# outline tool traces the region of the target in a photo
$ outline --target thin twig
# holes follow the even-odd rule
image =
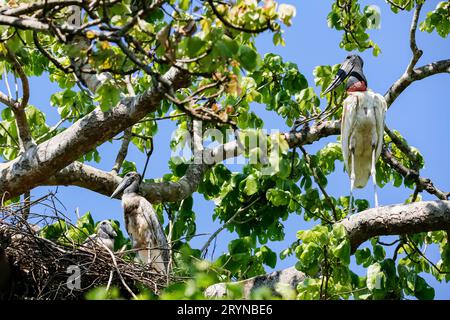
[[[262,198],[258,197],[252,201],[244,207],[240,207],[233,216],[228,219],[224,224],[213,233],[202,248],[201,250],[203,258],[204,257],[205,257],[207,253],[208,248],[213,240],[218,236],[218,234],[230,225],[238,215],[247,210],[251,207]]]
[[[417,47],[416,38],[416,31],[421,9],[423,4],[422,3],[418,3],[415,9],[411,25],[410,32],[410,47],[413,54],[413,56],[406,70],[406,74],[411,74],[413,70],[413,69],[424,52]]]
[[[322,192],[332,211],[334,220],[338,222],[338,217],[335,206],[334,206],[333,202],[328,194],[325,189],[320,182],[320,180],[315,167],[312,165],[311,160],[309,155],[303,147],[303,146],[299,145],[298,147],[302,152],[308,165],[311,170],[314,179],[316,183],[319,187]]]

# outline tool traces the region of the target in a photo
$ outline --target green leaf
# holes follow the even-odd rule
[[[386,254],[384,249],[383,247],[379,245],[375,245],[373,248],[373,250],[374,258],[379,261],[383,260],[384,259]]]
[[[434,298],[435,294],[435,290],[427,284],[425,280],[421,277],[416,275],[416,279],[414,289],[414,295],[420,300],[431,300]]]
[[[272,268],[275,268],[277,260],[277,256],[275,252],[270,249],[270,248],[266,246],[262,246],[260,249],[261,252],[263,257],[263,262],[267,265]]]
[[[248,70],[248,71],[252,71],[256,69],[260,58],[256,51],[249,47],[244,45],[243,45],[239,48],[238,55],[238,60],[244,68]]]
[[[180,1],[179,5],[180,9],[185,11],[189,9],[191,0],[180,0]]]
[[[188,54],[190,57],[194,57],[198,55],[201,50],[206,44],[206,42],[198,37],[194,36],[194,37],[187,38],[187,50]]]
[[[245,179],[245,184],[244,191],[247,195],[251,195],[255,194],[258,190],[258,183],[256,179],[252,174]]]
[[[332,232],[334,237],[338,239],[345,239],[347,236],[347,232],[345,228],[342,224],[334,224]]]
[[[117,104],[120,100],[120,91],[115,84],[105,83],[99,87],[96,92],[96,95],[94,100],[99,102],[99,105],[102,111],[106,111],[113,107],[117,105]]]
[[[360,249],[355,252],[356,263],[359,265],[364,263],[364,267],[367,267],[366,263],[369,262],[369,263],[372,261],[371,256],[372,258],[371,253],[369,248],[363,248],[365,249]]]
[[[283,206],[288,204],[290,199],[290,193],[285,191],[271,188],[267,190],[266,194],[266,198],[275,206]]]
[[[341,259],[342,261],[345,265],[349,265],[350,263],[350,255],[351,249],[350,244],[348,240],[343,240],[339,245],[333,248],[333,255]]]
[[[86,300],[111,300],[120,298],[120,292],[119,288],[115,287],[112,287],[107,290],[106,287],[99,287],[91,289],[87,292],[85,296]]]

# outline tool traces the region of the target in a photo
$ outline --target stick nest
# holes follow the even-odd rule
[[[119,288],[123,297],[131,298],[144,287],[158,294],[162,288],[166,286],[170,279],[166,276],[156,272],[149,267],[125,257],[124,252],[113,253],[101,245],[94,245],[87,247],[76,245],[65,245],[53,242],[39,236],[37,224],[28,223],[31,219],[29,208],[36,204],[28,202],[24,204],[4,206],[0,207],[0,299],[37,299],[56,300],[63,299],[81,299],[85,297],[86,292],[95,287],[104,286],[108,288],[114,286]],[[60,213],[54,207],[52,215],[39,215],[33,214],[33,219],[39,219],[39,226],[44,226],[49,220],[61,219]],[[74,284],[74,267],[80,271],[79,289]],[[39,204],[49,200],[47,196],[40,200]]]

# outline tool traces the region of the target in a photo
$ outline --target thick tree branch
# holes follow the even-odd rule
[[[197,190],[199,184],[202,180],[203,176],[212,165],[222,162],[224,160],[241,155],[243,150],[235,140],[211,149],[205,149],[203,153],[203,164],[191,164],[188,169],[185,176],[176,182],[143,183],[141,186],[141,192],[150,202],[176,202],[185,199]],[[109,196],[120,182],[121,178],[109,173],[81,163],[75,163],[62,170],[49,180],[43,183],[49,185],[73,185],[81,187]],[[304,127],[300,132],[289,132],[283,134],[291,148],[313,143],[327,136],[339,134],[340,130],[340,121],[328,121],[320,124],[308,127]],[[383,159],[395,170],[402,174],[405,178],[413,179],[420,188],[436,196],[440,199],[445,200],[449,194],[437,189],[430,180],[419,176],[417,171],[405,167],[394,158],[387,149],[383,149]]]
[[[411,84],[416,81],[421,80],[430,76],[441,73],[450,73],[450,59],[446,59],[430,63],[421,67],[415,68],[409,74],[405,72],[389,89],[385,94],[385,98],[388,106],[389,107],[402,92]]]
[[[55,6],[61,7],[66,7],[74,5],[79,5],[79,6],[83,5],[84,0],[47,0],[45,1],[36,1],[35,3],[27,4],[22,4],[17,7],[11,8],[7,6],[0,8],[1,14],[12,16],[18,16],[32,13],[45,8],[51,8]]]
[[[271,289],[273,294],[277,295],[281,295],[285,288],[290,288],[293,290],[306,278],[305,274],[299,271],[294,267],[290,267],[279,271],[275,271],[271,273],[254,277],[237,282],[235,283],[241,285],[243,290],[243,299],[250,299],[253,292],[257,289],[263,287],[267,287]],[[204,293],[207,298],[224,298],[229,294],[227,288],[228,283],[217,283],[207,288]]]
[[[436,201],[416,202],[408,204],[401,204],[369,209],[348,217],[340,222],[346,229],[353,253],[358,247],[358,246],[371,238],[376,236],[389,235],[409,234],[450,229],[450,201],[442,201],[438,200]]]
[[[8,192],[9,196],[16,195],[22,192],[25,188],[49,183],[56,184],[61,180],[62,184],[85,186],[92,190],[108,195],[117,182],[115,178],[107,176],[107,186],[99,186],[97,176],[105,177],[105,173],[91,167],[86,167],[91,174],[88,180],[82,171],[78,174],[68,169],[82,165],[75,163],[64,169],[62,169],[85,153],[141,119],[147,113],[156,109],[161,101],[167,94],[168,87],[175,89],[182,87],[187,83],[188,74],[179,68],[173,67],[163,78],[165,83],[171,83],[171,86],[157,84],[147,92],[140,96],[133,98],[125,98],[117,106],[106,112],[96,110],[77,122],[62,133],[43,143],[33,150],[6,164],[0,164],[0,192]],[[240,155],[242,151],[237,142],[232,142],[211,151],[202,164],[192,165],[189,171],[189,179],[184,177],[175,183],[164,183],[144,184],[142,190],[150,201],[178,201],[188,196],[194,192],[209,166],[228,158]],[[389,106],[403,90],[413,82],[438,73],[450,72],[450,59],[433,63],[429,65],[413,69],[411,73],[403,76],[389,89],[385,96]],[[339,134],[340,130],[340,121],[324,121],[310,127],[304,126],[300,132],[289,132],[284,134],[291,147],[313,143],[323,137]],[[5,11],[0,11],[0,24],[21,24],[23,28],[41,31],[49,31],[48,25],[43,26],[39,21],[33,18],[7,16],[12,19],[1,20],[6,17]],[[109,41],[116,42],[120,40],[116,32],[106,32],[95,30],[96,36],[102,40],[102,36]],[[56,26],[65,34],[83,36],[85,31],[76,28],[72,26]],[[82,80],[88,82],[88,86],[93,92],[104,79],[98,79],[98,75],[90,74],[91,78]],[[418,8],[412,26],[414,37],[418,16]],[[48,181],[48,176],[61,171]],[[411,47],[416,48],[414,38]],[[79,41],[88,41],[84,39]]]
[[[175,202],[180,201],[188,197],[197,190],[198,186],[202,180],[204,175],[211,166],[230,158],[236,157],[242,154],[242,146],[235,140],[211,149],[205,149],[203,152],[203,163],[194,163],[189,166],[185,175],[179,180],[175,182],[158,182],[152,183],[144,182],[141,186],[141,194],[153,203],[158,202]],[[61,170],[45,182],[39,183],[42,185],[74,185],[94,191],[107,196],[111,195],[114,190],[120,182],[122,178],[110,172],[103,171],[82,163],[76,162]],[[289,132],[284,134],[288,142],[291,147],[313,143],[323,137],[333,134],[338,134],[340,129],[339,121],[323,122],[317,126],[312,126],[297,133]]]
[[[132,98],[124,98],[116,106],[105,112],[96,109],[75,123],[63,132],[21,155],[12,161],[0,165],[0,194],[7,193],[7,197],[18,195],[29,189],[45,182],[51,176],[79,158],[79,157],[103,142],[114,137],[115,135],[129,127],[159,107],[167,89],[161,85],[157,85],[142,94]],[[171,85],[174,90],[186,86],[188,82],[188,75],[176,68],[172,68],[163,76]]]
[[[53,185],[78,186],[104,195],[109,197],[122,180],[121,177],[112,172],[104,171],[79,162],[75,162],[61,170],[41,185]],[[164,202],[174,202],[182,200],[190,196],[197,188],[209,166],[207,165],[196,165],[192,164],[188,169],[185,175],[179,180],[175,182],[142,182],[140,189],[141,194],[153,203]]]

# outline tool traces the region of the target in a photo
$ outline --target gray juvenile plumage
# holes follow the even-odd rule
[[[138,250],[138,254],[141,261],[151,265],[160,272],[167,273],[167,266],[169,259],[169,248],[167,240],[157,216],[151,204],[143,197],[139,193],[139,187],[141,179],[139,174],[135,172],[128,172],[122,181],[110,197],[112,198],[123,192],[122,199],[122,206],[124,210],[124,214],[125,226],[128,233],[133,242],[133,248],[137,249],[144,248],[144,250]]]
[[[83,246],[88,247],[93,247],[96,245],[102,246],[103,244],[112,251],[114,251],[115,238],[117,235],[110,221],[104,220],[99,223],[97,233],[90,236],[84,242]]]

